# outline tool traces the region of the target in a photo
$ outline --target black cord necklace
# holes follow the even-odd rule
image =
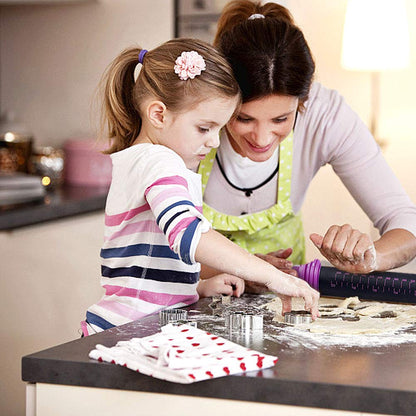
[[[216,153],[215,158],[216,160],[221,173],[229,185],[235,189],[244,192],[247,197],[250,197],[254,190],[256,190],[260,188],[272,180],[277,173],[279,169],[279,161],[277,165],[277,166],[271,175],[264,181],[258,185],[254,187],[250,188],[241,188],[235,185],[228,179],[220,162],[217,154]]]

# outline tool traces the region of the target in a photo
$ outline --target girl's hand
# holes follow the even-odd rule
[[[319,292],[310,287],[306,282],[296,277],[279,272],[279,276],[268,282],[266,286],[275,293],[282,299],[282,314],[291,310],[291,297],[302,297],[305,301],[305,310],[310,311],[313,321],[319,316],[318,303],[320,295]]]
[[[265,254],[256,254],[256,256],[266,261],[278,269],[288,274],[295,276],[297,276],[297,271],[292,268],[294,264],[286,259],[294,252],[291,247],[286,249],[282,249]]]
[[[353,273],[369,273],[376,270],[377,264],[376,251],[372,240],[368,235],[352,228],[348,223],[342,226],[334,225],[330,227],[324,236],[314,233],[310,235],[310,239],[319,250],[323,256],[327,258],[336,268]]]
[[[232,295],[236,297],[240,297],[244,293],[245,285],[244,280],[230,274],[222,273],[207,279],[201,279],[198,284],[197,290],[200,298],[204,297],[208,297],[220,295]]]

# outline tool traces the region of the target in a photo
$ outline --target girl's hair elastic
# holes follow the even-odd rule
[[[148,51],[149,50],[143,49],[139,52],[138,60],[140,64],[143,64],[143,60],[145,55]]]

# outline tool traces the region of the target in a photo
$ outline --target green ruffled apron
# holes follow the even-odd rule
[[[280,249],[291,247],[293,252],[289,259],[295,264],[303,264],[305,260],[305,244],[303,227],[300,214],[296,216],[293,212],[290,200],[292,162],[293,132],[280,144],[279,155],[279,161],[277,203],[273,206],[266,210],[250,214],[236,216],[223,214],[203,202],[203,214],[211,223],[214,229],[220,232],[226,237],[251,253],[259,253],[263,254]],[[202,189],[204,193],[215,158],[216,149],[212,149],[205,159],[200,165],[198,171],[202,177]]]

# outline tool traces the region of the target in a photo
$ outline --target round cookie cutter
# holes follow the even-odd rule
[[[286,312],[284,315],[284,321],[286,324],[293,325],[304,324],[311,323],[312,321],[312,316],[310,312],[302,310],[298,310],[300,311],[296,311]]]

